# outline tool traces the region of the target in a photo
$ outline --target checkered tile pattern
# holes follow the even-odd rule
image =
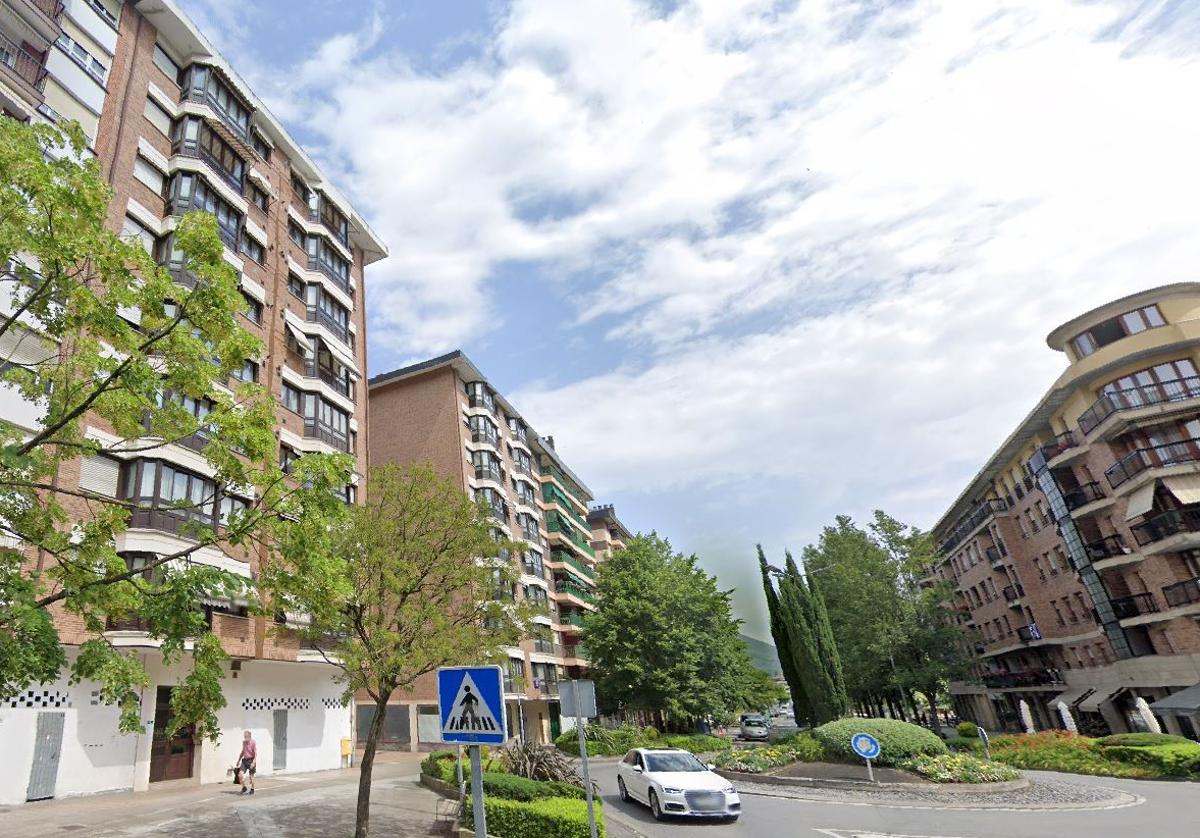
[[[340,698],[329,698],[327,697],[322,699],[323,706],[328,710],[338,709],[344,706]]]
[[[67,692],[55,689],[31,689],[17,695],[8,700],[7,705],[10,709],[70,708],[72,704],[70,697]]]
[[[310,698],[290,697],[263,697],[259,698],[243,698],[242,706],[244,710],[270,710],[277,709],[300,710],[308,710],[310,706]]]

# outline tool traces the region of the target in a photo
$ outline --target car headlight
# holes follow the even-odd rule
[[[663,792],[667,794],[682,794],[683,790],[679,788],[667,787],[663,786]]]

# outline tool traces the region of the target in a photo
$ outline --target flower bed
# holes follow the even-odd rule
[[[781,742],[772,745],[743,749],[730,750],[716,755],[713,762],[717,767],[725,770],[755,774],[764,773],[772,769],[796,762],[810,762],[826,760],[825,749],[809,733],[801,733]]]
[[[935,783],[957,783],[972,784],[1006,782],[1020,779],[1020,772],[1006,764],[984,761],[968,754],[945,754],[943,755],[922,755],[900,762],[899,767],[925,777]]]
[[[1175,737],[1164,738],[1160,735],[1124,734],[1097,740],[1061,731],[1049,731],[1028,735],[996,736],[991,743],[992,759],[1018,768],[1139,779],[1150,779],[1164,777],[1192,777],[1200,779],[1200,744]],[[1129,745],[1121,742],[1165,742],[1167,744]]]

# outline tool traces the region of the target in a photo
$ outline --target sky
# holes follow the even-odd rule
[[[928,529],[1066,365],[1044,342],[1050,329],[1098,304],[1147,287],[1198,278],[1200,208],[1200,4],[1187,0],[695,0],[392,0],[180,1],[388,244],[391,257],[368,268],[366,301],[371,375],[461,347],[542,434],[554,434],[558,452],[631,529],[663,533],[729,587],[748,634],[768,639],[754,549],[759,542],[775,561],[814,542],[839,513],[864,522],[875,508]]]

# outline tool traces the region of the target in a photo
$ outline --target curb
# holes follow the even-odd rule
[[[908,791],[916,789],[924,792],[944,793],[950,796],[977,794],[987,794],[1020,790],[1031,786],[1027,778],[1004,782],[976,784],[942,784],[929,782],[915,783],[872,783],[868,781],[794,777],[783,777],[767,774],[753,774],[719,769],[716,773],[732,781],[770,785],[810,788],[818,788],[852,790],[879,789],[898,791]]]

